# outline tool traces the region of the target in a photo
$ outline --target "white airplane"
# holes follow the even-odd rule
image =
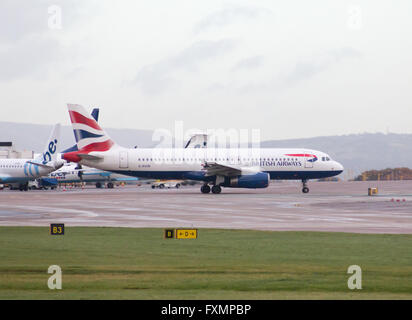
[[[95,183],[97,188],[101,188],[107,181],[107,188],[112,189],[114,186],[113,182],[125,182],[138,181],[138,178],[134,177],[127,176],[115,173],[94,168],[86,167],[87,166],[82,167],[77,164],[73,164],[67,163],[61,168],[49,174],[48,177],[50,179],[55,179],[57,183],[80,183],[84,182],[89,183]]]
[[[58,142],[60,138],[60,124],[56,124],[53,129],[49,139],[43,152],[34,159],[0,159],[0,183],[4,184],[8,184],[12,187],[17,186],[22,191],[28,191],[28,182],[37,178],[48,175],[50,173],[62,167],[65,161],[57,160],[58,148]]]
[[[63,154],[63,159],[91,167],[136,177],[159,179],[185,179],[203,181],[201,192],[206,193],[212,192],[216,194],[221,193],[221,187],[246,188],[267,188],[270,179],[280,179],[301,180],[303,184],[302,192],[308,193],[307,180],[336,176],[343,172],[343,166],[325,153],[319,151],[306,149],[251,148],[233,149],[219,148],[177,148],[127,149],[116,144],[87,112],[81,105],[68,104],[69,113],[74,131],[79,138],[77,142],[78,150]]]

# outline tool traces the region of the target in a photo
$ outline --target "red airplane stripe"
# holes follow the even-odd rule
[[[315,155],[307,154],[285,154],[288,156],[303,157],[316,157]]]
[[[102,130],[95,120],[92,120],[75,111],[69,111],[69,113],[72,123],[79,123],[87,125],[95,129],[99,130],[103,131]]]
[[[102,151],[106,151],[110,149],[113,145],[114,144],[112,140],[106,140],[108,141],[93,143],[88,145],[82,148],[79,152],[83,153],[84,152]]]
[[[95,151],[106,151],[110,149],[114,144],[112,140],[106,140],[108,141],[93,143],[88,145],[81,149],[82,150],[66,153],[63,155],[63,159],[73,162],[77,162],[81,161],[81,159],[78,155],[78,154],[85,153],[89,153]]]

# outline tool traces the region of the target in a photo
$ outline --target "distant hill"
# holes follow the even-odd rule
[[[412,167],[412,134],[383,134],[379,133],[373,134],[366,133],[337,136],[331,136],[311,138],[265,141],[260,145],[267,148],[272,147],[298,147],[320,150],[325,152],[345,166],[344,179],[353,178],[362,172],[373,169],[380,169],[400,167]],[[51,130],[51,126],[31,124],[0,122],[0,141],[12,141],[17,150],[33,150],[37,152],[42,150]],[[156,145],[152,140],[152,131],[148,130],[126,129],[119,129],[107,128],[108,134],[121,145],[127,147],[139,146],[143,148],[152,147]],[[62,136],[61,141],[63,147],[69,147],[75,143],[71,126],[62,126]]]
[[[358,181],[374,181],[397,180],[412,180],[412,169],[408,168],[386,168],[388,169],[376,170],[372,170],[363,172],[353,180]]]

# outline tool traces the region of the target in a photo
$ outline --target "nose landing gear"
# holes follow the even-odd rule
[[[302,182],[303,187],[302,190],[303,193],[309,193],[309,189],[307,185],[307,180],[305,179],[303,179]]]

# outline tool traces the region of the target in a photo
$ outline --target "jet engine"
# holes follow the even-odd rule
[[[224,184],[221,184],[225,187],[242,188],[264,188],[268,187],[270,178],[268,173],[260,172],[252,174],[240,175],[236,177],[226,177]]]

